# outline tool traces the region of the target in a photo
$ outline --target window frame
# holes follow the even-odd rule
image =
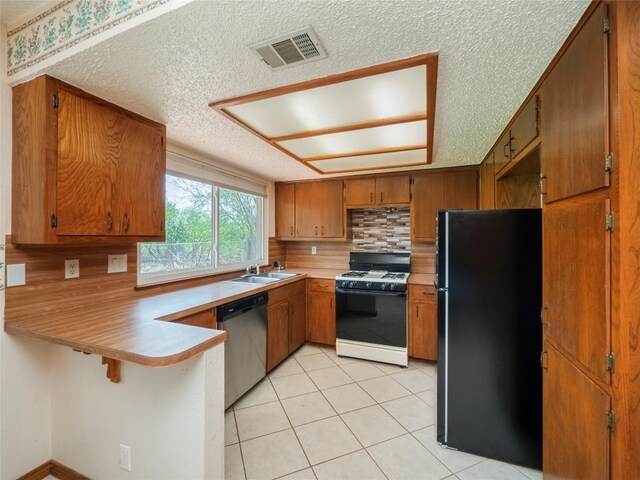
[[[207,177],[215,176],[215,170],[210,168],[211,175],[206,175],[207,167],[202,171],[203,175],[196,175],[189,173],[187,168],[181,169],[177,163],[166,169],[165,174],[185,179],[211,185],[213,189],[212,194],[212,267],[186,269],[174,272],[141,274],[141,243],[137,243],[137,286],[143,286],[154,285],[245,270],[248,266],[258,263],[262,266],[268,264],[268,196],[231,186]],[[219,194],[220,188],[231,190],[252,195],[258,198],[257,213],[258,240],[262,254],[262,258],[254,260],[220,266],[219,235]]]

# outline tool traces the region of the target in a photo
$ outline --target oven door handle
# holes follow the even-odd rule
[[[353,294],[368,296],[387,296],[406,297],[407,292],[398,292],[375,290],[346,289],[338,288],[335,289],[336,293],[344,294],[348,295]]]

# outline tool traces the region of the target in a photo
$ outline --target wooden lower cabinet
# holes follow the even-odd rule
[[[317,280],[313,279],[307,281],[307,312],[306,339],[309,341],[322,344],[335,345],[336,338],[335,311],[335,280]]]
[[[547,342],[543,354],[543,454],[544,478],[548,480],[563,479],[601,480],[609,478],[610,431],[607,425],[607,414],[611,407],[611,398],[552,345]]]
[[[179,323],[188,325],[193,326],[215,329],[217,328],[216,313],[216,308],[211,309],[174,320],[174,323]]]
[[[408,348],[410,357],[433,361],[437,360],[437,296],[434,288],[430,286],[409,285],[408,314],[409,337]]]
[[[288,303],[289,307],[288,344],[288,353],[291,353],[304,344],[306,337],[306,295],[304,291],[301,293],[291,297]]]
[[[301,280],[292,284],[274,289],[269,292],[267,335],[267,371],[271,370],[285,359],[305,342],[306,334],[306,306],[305,281]]]
[[[289,302],[286,300],[268,306],[267,348],[267,371],[271,370],[288,356],[289,352]]]

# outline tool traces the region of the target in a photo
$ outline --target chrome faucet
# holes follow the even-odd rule
[[[256,263],[251,265],[246,268],[246,273],[247,275],[254,274],[258,275],[260,272],[260,267],[258,263]]]

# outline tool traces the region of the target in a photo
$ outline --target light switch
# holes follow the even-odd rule
[[[26,285],[26,268],[25,264],[14,264],[10,265],[7,265],[7,287]]]
[[[119,255],[108,255],[108,273],[118,273],[127,271],[127,254],[123,254]]]

